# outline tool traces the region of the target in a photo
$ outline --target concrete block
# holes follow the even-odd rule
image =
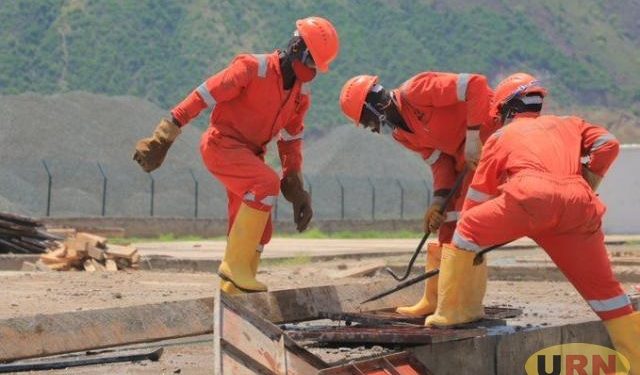
[[[531,355],[540,350],[553,345],[558,345],[562,343],[562,327],[546,327],[526,331],[522,331],[500,336],[497,336],[496,354],[495,358],[496,362],[496,375],[526,375],[524,367],[527,360]],[[481,370],[476,374],[485,374]],[[487,374],[494,374],[494,372],[487,372]]]
[[[607,332],[602,322],[598,320],[599,321],[594,321],[562,326],[562,344],[575,343],[585,343],[605,346],[611,348],[613,348]]]
[[[497,336],[487,336],[475,338],[416,347],[409,349],[421,362],[435,374],[442,375],[491,375],[496,373],[496,369],[495,365]]]

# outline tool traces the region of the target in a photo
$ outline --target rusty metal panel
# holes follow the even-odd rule
[[[482,328],[458,329],[446,329],[410,326],[409,327],[389,326],[377,326],[373,327],[363,326],[352,326],[350,327],[330,327],[316,328],[305,330],[297,330],[287,331],[287,334],[295,340],[308,340],[325,343],[356,343],[379,344],[405,344],[409,345],[424,344],[432,344],[442,342],[451,341],[486,335],[486,329]]]
[[[366,325],[389,325],[387,324],[424,326],[425,316],[419,317],[409,317],[396,313],[394,309],[383,309],[358,313],[352,313],[320,312],[319,317],[339,321],[343,321],[349,324],[354,322]],[[485,307],[485,318],[477,322],[462,325],[462,327],[474,328],[477,327],[486,327],[507,324],[503,319],[514,318],[523,314],[521,309],[494,307]]]
[[[433,373],[428,369],[409,352],[402,352],[388,355],[367,360],[355,362],[319,371],[317,375],[433,375]]]

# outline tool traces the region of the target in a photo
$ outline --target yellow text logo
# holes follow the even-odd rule
[[[537,352],[530,356],[525,364],[526,375],[625,375],[629,374],[630,368],[630,364],[626,357],[614,350],[598,345],[579,343],[572,343],[548,347]]]

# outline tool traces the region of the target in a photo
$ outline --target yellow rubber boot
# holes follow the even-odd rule
[[[270,214],[270,212],[254,209],[242,202],[230,231],[224,257],[218,270],[218,275],[225,281],[230,282],[238,289],[244,292],[260,292],[268,290],[266,286],[255,279],[255,275],[253,267],[256,250]],[[255,266],[257,270],[257,264]]]
[[[223,280],[220,280],[220,289],[224,292],[228,294],[240,294],[244,293],[244,292],[234,286],[231,282]]]
[[[476,267],[473,263],[475,252],[461,250],[452,245],[448,244],[443,246],[438,293],[438,304],[434,314],[426,318],[425,325],[429,326],[444,327],[467,323],[481,319],[484,315],[484,309],[482,302],[486,291],[487,275],[486,260]]]
[[[640,375],[640,312],[635,312],[630,314],[603,322],[608,332],[614,346],[617,351],[625,356],[630,363],[630,375]]]
[[[251,260],[250,265],[252,273],[255,279],[257,274],[257,270],[259,265],[262,252],[263,248],[263,245],[259,245],[257,250]],[[229,281],[221,280],[220,285],[221,290],[229,294],[240,294],[245,292],[237,288]]]
[[[438,280],[439,276],[435,276],[425,280],[425,288],[423,298],[412,306],[400,307],[396,308],[396,312],[403,315],[413,317],[419,317],[431,314],[436,310],[438,291]],[[428,272],[440,267],[441,259],[442,247],[435,243],[429,243],[427,247],[427,251],[425,271]]]
[[[253,277],[255,278],[257,274],[257,272],[260,262],[263,249],[264,245],[259,245],[256,252],[255,252],[250,264],[252,272]],[[267,292],[268,288],[267,286],[263,284],[265,288],[265,292],[266,290]]]

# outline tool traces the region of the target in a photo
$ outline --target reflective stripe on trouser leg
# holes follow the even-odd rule
[[[603,320],[614,319],[631,313],[633,309],[631,302],[613,273],[604,242],[604,234],[599,231],[594,233],[578,234],[549,235],[534,238],[539,245],[544,249],[558,267],[599,317]]]

